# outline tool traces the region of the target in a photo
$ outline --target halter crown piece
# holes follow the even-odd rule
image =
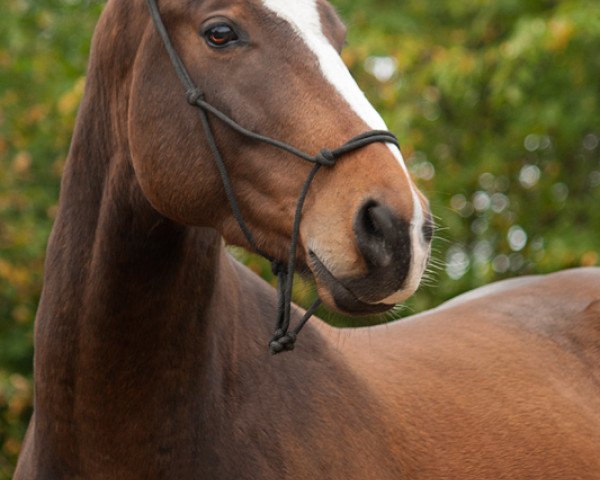
[[[315,176],[322,166],[333,167],[341,156],[376,142],[389,143],[399,146],[398,140],[391,132],[378,130],[369,131],[356,136],[341,146],[332,150],[324,148],[317,154],[312,156],[284,142],[247,130],[232,119],[206,101],[203,93],[192,80],[182,60],[175,49],[163,22],[156,0],[147,0],[151,16],[175,70],[185,90],[186,99],[191,106],[197,107],[204,132],[213,156],[216,167],[221,177],[224,189],[235,219],[253,250],[271,262],[274,275],[278,277],[278,309],[276,329],[269,343],[269,349],[272,354],[293,350],[298,333],[312,316],[321,303],[319,298],[310,306],[297,326],[290,330],[291,303],[293,279],[295,268],[300,225],[304,203],[311,184]],[[236,132],[250,139],[276,147],[314,164],[307,177],[300,193],[296,207],[287,265],[271,256],[258,246],[253,235],[244,219],[233,191],[231,181],[208,119],[208,112]]]

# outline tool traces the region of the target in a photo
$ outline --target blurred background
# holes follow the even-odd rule
[[[399,138],[410,169],[430,199],[439,224],[432,267],[424,286],[394,317],[406,316],[430,308],[464,291],[506,277],[600,264],[600,1],[588,0],[333,0],[350,28],[344,57],[362,88]],[[0,480],[10,478],[32,406],[32,328],[42,284],[44,249],[56,211],[59,183],[83,86],[91,36],[104,2],[80,0],[3,0],[0,18]],[[236,249],[232,253],[270,281],[270,268],[261,260]],[[305,305],[314,293],[310,285],[298,282],[295,299]],[[344,325],[344,319],[322,310],[321,317],[337,325]],[[365,318],[364,324],[391,319]]]

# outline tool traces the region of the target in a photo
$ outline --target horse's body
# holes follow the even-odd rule
[[[193,151],[185,160],[202,156],[206,148],[194,133],[194,115],[167,109],[182,104],[170,89],[154,115],[136,94],[158,78],[143,66],[160,61],[164,68],[160,80],[171,81],[166,57],[149,56],[160,47],[141,2],[111,2],[99,27],[87,87],[63,182],[59,214],[49,243],[45,284],[36,325],[35,409],[14,480],[45,479],[400,479],[600,478],[600,270],[588,269],[508,282],[474,293],[412,319],[372,329],[335,330],[315,320],[303,331],[301,344],[293,353],[271,358],[266,349],[276,311],[276,291],[229,257],[220,234],[243,245],[208,163],[191,165],[177,180],[180,155]],[[303,239],[337,271],[356,272],[366,268],[354,247],[348,248],[353,216],[335,217],[337,196],[357,210],[364,198],[360,188],[380,188],[393,213],[420,227],[416,194],[392,197],[392,170],[402,177],[402,168],[384,156],[384,147],[375,145],[322,174],[303,218]],[[264,246],[274,243],[273,254],[284,251],[290,228],[280,217],[293,209],[293,195],[267,191],[267,177],[249,177],[262,185],[263,198],[280,194],[280,203],[262,202],[260,214],[250,218]],[[338,124],[320,132],[336,139],[357,133],[362,125],[337,111]],[[382,285],[387,299],[410,294],[419,262],[414,261],[400,291],[392,280]],[[278,158],[288,174],[277,178],[295,192],[301,179],[294,165]],[[253,205],[247,175],[233,180],[247,210]],[[161,2],[171,16],[171,25],[183,25],[174,0]],[[332,244],[320,236],[319,212],[335,221],[328,225]],[[321,282],[319,291],[335,308],[338,291]],[[251,169],[256,146],[241,144]],[[373,159],[376,151],[381,159],[375,171],[359,169]],[[140,110],[150,133],[140,142]],[[240,171],[232,145],[226,144],[229,161]],[[411,229],[412,257],[418,257],[418,244]],[[106,50],[117,38],[123,43],[107,57]],[[353,304],[360,308],[366,302],[358,295]],[[269,37],[277,36],[279,26],[269,29]],[[341,173],[345,188],[335,188]],[[169,129],[169,123],[178,124],[178,134]],[[274,176],[279,164],[268,163]],[[188,180],[199,189],[186,190]],[[159,116],[167,126],[156,126]]]
[[[178,305],[183,284],[195,292],[198,303],[186,306],[175,321],[157,315],[150,323],[144,314],[130,325],[104,325],[79,346],[79,357],[87,361],[51,375],[56,385],[37,386],[54,392],[47,411],[36,409],[16,479],[44,478],[125,479],[316,479],[434,479],[598,479],[600,474],[600,303],[589,304],[600,297],[600,270],[589,269],[505,282],[478,298],[453,301],[437,309],[400,322],[370,329],[336,330],[316,321],[308,326],[302,344],[293,354],[271,358],[263,345],[271,326],[264,319],[275,315],[275,291],[227,255],[219,238],[207,232],[208,239],[197,238],[198,246],[212,261],[179,268],[178,279],[168,278],[171,289],[156,297],[151,290],[139,305],[127,305],[134,312],[166,309],[168,300]],[[72,349],[64,339],[62,350]]]

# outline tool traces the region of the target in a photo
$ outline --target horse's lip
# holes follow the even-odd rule
[[[313,251],[308,251],[309,257],[312,268],[313,275],[326,285],[331,294],[336,307],[341,311],[352,315],[366,315],[380,313],[390,310],[395,305],[381,304],[370,304],[362,301],[340,281],[332,274]]]

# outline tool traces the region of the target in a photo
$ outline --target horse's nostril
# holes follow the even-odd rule
[[[403,261],[410,257],[410,239],[408,223],[395,216],[389,208],[374,201],[368,201],[358,211],[354,224],[354,231],[358,247],[370,269],[378,269],[388,267],[394,260],[398,260],[401,256]]]
[[[360,210],[357,217],[357,222],[360,222],[364,234],[375,237],[383,237],[383,233],[380,226],[380,216],[375,211],[378,206],[377,202],[371,201],[365,204]]]
[[[393,225],[391,212],[386,208],[382,206],[375,204],[367,210],[369,218],[373,226],[374,234],[378,235],[384,239],[392,233]]]

